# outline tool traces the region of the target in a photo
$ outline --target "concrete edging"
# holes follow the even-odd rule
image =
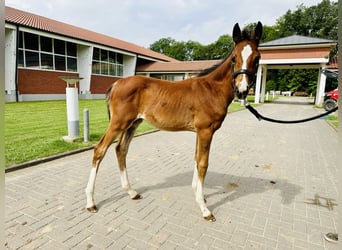
[[[78,149],[50,156],[22,163],[5,168],[5,173],[13,172],[14,171],[23,169],[37,165],[43,163],[58,159],[64,157],[76,154],[93,149],[95,145],[94,143],[94,145],[83,148]],[[159,131],[161,130],[156,129],[150,131],[135,135],[134,137],[137,137],[152,133],[154,133]],[[114,143],[118,140],[116,140],[112,143]]]

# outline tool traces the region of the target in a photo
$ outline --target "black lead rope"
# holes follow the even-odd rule
[[[261,120],[263,120],[276,123],[289,124],[300,123],[307,122],[313,120],[318,119],[336,111],[337,109],[338,111],[338,106],[327,112],[316,116],[304,119],[288,121],[280,120],[278,120],[266,117],[262,115],[255,109],[249,104],[245,104],[246,108],[260,121]]]

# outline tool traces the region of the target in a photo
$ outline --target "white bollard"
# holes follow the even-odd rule
[[[60,76],[59,78],[66,82],[67,85],[66,90],[66,100],[67,116],[68,134],[67,136],[63,136],[63,140],[69,142],[73,142],[78,138],[80,133],[79,124],[78,97],[78,93],[77,82],[84,78],[73,76]]]
[[[73,88],[67,87],[66,90],[66,102],[67,110],[68,130],[68,135],[67,137],[71,140],[73,140],[79,137],[80,132],[79,125],[79,113],[78,108],[79,110],[78,103],[78,88]]]

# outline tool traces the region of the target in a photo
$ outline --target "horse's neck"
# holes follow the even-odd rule
[[[234,95],[234,91],[232,75],[231,68],[231,58],[228,58],[225,62],[220,65],[219,67],[209,74],[208,75],[208,80],[212,79],[212,84],[216,84],[220,87],[222,92],[226,95],[227,95],[227,99],[232,95]]]

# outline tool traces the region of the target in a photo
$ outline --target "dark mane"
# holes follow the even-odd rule
[[[222,61],[208,68],[201,71],[197,76],[199,77],[207,75],[215,70],[220,66],[228,59],[231,54],[233,50],[223,59],[222,60]]]
[[[220,66],[229,58],[232,53],[234,49],[234,46],[233,48],[230,52],[221,62],[201,71],[197,76],[199,77],[207,75],[215,70]],[[244,40],[251,40],[251,38],[250,31],[248,29],[244,29],[242,32],[241,41]]]

